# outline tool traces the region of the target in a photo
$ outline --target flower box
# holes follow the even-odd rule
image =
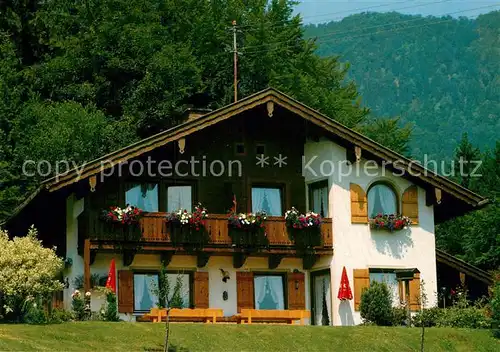
[[[401,230],[407,228],[411,225],[411,221],[408,217],[392,214],[378,214],[377,216],[369,220],[370,228],[377,230],[385,230],[391,232]]]
[[[255,249],[267,247],[269,243],[265,229],[264,223],[267,218],[267,214],[264,212],[258,212],[256,213],[231,213],[228,218],[229,236],[231,237],[233,246],[240,248]]]
[[[171,231],[171,237],[173,245],[179,247],[183,247],[193,249],[197,249],[201,248],[208,243],[209,237],[205,225],[206,219],[208,216],[207,209],[202,206],[200,202],[195,206],[193,214],[184,209],[179,209],[178,211],[167,214],[166,220],[170,227]]]
[[[309,212],[305,214],[300,214],[298,210],[293,208],[285,213],[285,221],[289,237],[295,244],[298,248],[310,248],[322,245],[321,226],[322,220],[320,215],[313,212]]]

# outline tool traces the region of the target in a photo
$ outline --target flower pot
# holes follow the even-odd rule
[[[231,238],[234,246],[240,248],[252,248],[257,249],[266,247],[269,244],[267,236],[264,228],[259,227],[257,228],[252,227],[248,228],[229,228],[229,235]]]
[[[302,248],[310,248],[318,246],[321,246],[322,242],[321,229],[318,225],[313,227],[308,227],[300,229],[294,228],[288,228],[288,232],[290,239],[294,242],[297,247]]]

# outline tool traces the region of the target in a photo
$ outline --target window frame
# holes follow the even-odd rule
[[[286,272],[276,272],[256,271],[258,272],[253,272],[253,297],[254,307],[252,308],[256,309],[255,282],[255,278],[258,277],[273,276],[277,276],[282,278],[283,290],[283,294],[284,310],[288,310],[288,276]]]
[[[167,212],[168,206],[167,201],[168,187],[175,186],[191,186],[191,206],[193,207],[198,197],[198,179],[188,178],[180,180],[176,179],[144,178],[139,177],[135,178],[129,178],[121,182],[119,202],[126,206],[126,194],[128,185],[136,184],[157,184],[158,186],[157,190],[158,194],[158,212],[160,213]]]
[[[194,308],[194,272],[196,271],[190,270],[181,270],[183,269],[176,270],[170,269],[172,270],[166,270],[166,274],[181,274],[188,275],[189,287],[189,297],[188,308]],[[134,299],[133,308],[133,314],[142,314],[150,311],[136,310],[135,307],[135,274],[142,275],[154,275],[158,278],[158,282],[160,285],[160,280],[159,276],[160,274],[160,270],[134,270],[133,273],[134,283],[132,288],[133,294],[133,301]]]
[[[157,212],[161,212],[161,202],[160,198],[161,192],[160,190],[161,186],[160,182],[154,180],[133,179],[129,180],[126,180],[123,184],[122,192],[121,193],[123,197],[123,203],[125,207],[127,204],[126,198],[126,194],[128,190],[128,187],[133,185],[137,186],[141,186],[145,184],[156,184],[157,186],[157,196],[158,202],[157,206],[158,210]],[[151,213],[149,212],[143,211],[146,213]],[[154,213],[156,212],[151,212]]]
[[[135,303],[135,294],[136,296],[135,289],[135,275],[156,275],[159,284],[159,272],[157,271],[133,271],[133,283],[132,287],[133,295],[133,313],[136,314],[141,314],[146,312],[150,312],[147,310],[136,310]]]
[[[248,211],[252,213],[253,207],[252,190],[255,188],[279,189],[280,191],[281,215],[272,215],[268,214],[268,216],[284,216],[284,212],[286,211],[286,188],[287,190],[286,184],[282,183],[264,182],[251,182],[250,185],[248,194]]]
[[[394,185],[390,182],[386,180],[379,180],[370,184],[366,192],[367,209],[368,213],[368,219],[372,219],[371,213],[370,215],[369,212],[370,205],[369,200],[369,194],[372,189],[376,186],[382,185],[388,187],[393,193],[395,197],[396,208],[396,212],[393,214],[396,215],[401,214],[401,205],[400,203],[401,201],[399,193]]]
[[[312,181],[314,182],[307,183],[308,205],[309,210],[313,212],[313,190],[321,188],[326,187],[327,191],[327,202],[328,200],[327,207],[327,214],[322,217],[328,218],[330,214],[329,199],[329,180],[327,179],[321,179],[323,180]]]

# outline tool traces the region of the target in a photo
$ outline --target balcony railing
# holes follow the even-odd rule
[[[91,216],[88,219],[88,228],[84,230],[85,236],[95,241],[135,241],[139,240],[144,243],[156,244],[168,244],[173,242],[172,228],[166,223],[166,213],[147,213],[140,219],[139,226],[133,225],[112,228],[109,224],[104,222],[97,217]],[[233,243],[228,226],[227,215],[217,214],[211,214],[206,220],[206,232],[208,236],[206,246],[225,247],[231,247]],[[268,217],[265,223],[265,230],[267,237],[269,247],[293,247],[295,244],[290,238],[285,222],[284,217]],[[321,248],[331,248],[333,245],[332,222],[330,218],[324,218],[321,227]]]

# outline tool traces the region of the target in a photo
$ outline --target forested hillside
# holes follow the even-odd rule
[[[348,76],[356,81],[365,106],[369,107],[375,116],[401,116],[401,121],[415,124],[410,144],[412,156],[421,159],[424,153],[440,160],[452,158],[454,149],[459,142],[463,132],[467,132],[471,142],[482,149],[494,147],[496,140],[500,138],[500,10],[480,16],[476,19],[444,17],[440,18],[405,15],[398,13],[367,13],[349,16],[338,22],[306,26],[306,37],[317,37],[317,53],[322,56],[340,56],[340,60],[350,62]]]

